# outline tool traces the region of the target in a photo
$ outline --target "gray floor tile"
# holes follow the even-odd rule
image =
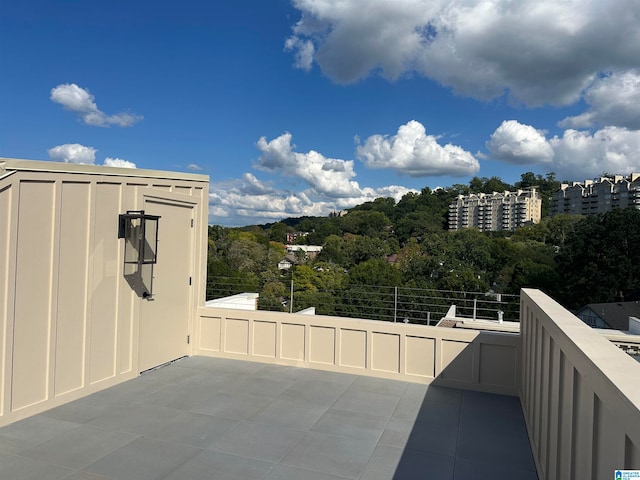
[[[407,382],[391,380],[373,377],[362,377],[358,377],[352,384],[350,389],[374,393],[381,393],[401,397],[403,394],[407,386]]]
[[[84,469],[87,472],[105,476],[118,480],[149,480],[162,479],[202,451],[192,447],[143,438],[140,438],[106,456]]]
[[[146,436],[155,436],[160,432],[173,427],[179,423],[179,410],[153,405],[146,405],[135,404],[125,407],[121,407],[110,412],[91,421],[87,425],[100,428]]]
[[[458,439],[458,426],[440,422],[425,421],[423,422],[415,422],[407,439],[406,448],[421,451],[452,456],[455,457]]]
[[[242,422],[226,433],[218,438],[211,448],[218,451],[235,455],[276,463],[281,460],[284,456],[303,436],[305,432],[270,425],[247,422]]]
[[[307,374],[304,378],[311,381],[325,381],[335,383],[341,383],[348,386],[352,384],[358,377],[357,375],[346,374],[321,370],[307,369]]]
[[[407,442],[414,425],[414,421],[410,419],[392,417],[386,425],[381,436],[379,443],[383,445],[395,447],[404,448]]]
[[[361,480],[388,480],[392,479],[396,471],[399,462],[402,455],[403,449],[384,445],[378,445],[374,451],[360,479]]]
[[[449,480],[453,479],[454,469],[454,457],[427,452],[414,450],[407,448],[403,451],[393,478],[395,480],[403,480],[444,479]]]
[[[303,402],[283,397],[278,397],[272,401],[262,409],[248,419],[254,422],[269,424],[297,430],[308,430],[326,411],[328,407],[310,402]]]
[[[305,378],[305,369],[288,366],[278,365],[270,365],[268,364],[254,374],[256,377],[263,378],[271,378],[279,380],[297,381],[301,379]]]
[[[203,400],[194,411],[202,413],[239,420],[244,420],[255,414],[259,410],[269,404],[270,399],[266,397],[258,397],[236,394],[220,393],[209,398]]]
[[[351,438],[358,441],[362,440],[366,441],[377,442],[381,435],[388,420],[386,418],[360,413],[329,409],[313,426],[310,430],[316,432]]]
[[[266,478],[266,480],[344,480],[345,477],[340,477],[313,471],[296,468],[283,465],[274,465],[270,473]]]
[[[113,403],[106,401],[99,393],[65,404],[47,411],[41,414],[43,416],[83,424],[91,421],[98,417],[107,413],[115,408]],[[118,406],[124,405],[124,402],[119,402]]]
[[[213,479],[218,480],[257,480],[264,479],[270,472],[273,464],[256,460],[236,456],[214,451],[202,451],[165,477],[164,480],[209,480]]]
[[[283,392],[280,397],[291,397],[295,399],[310,401],[320,404],[331,406],[345,391],[349,386],[343,382],[320,380],[316,381],[305,378],[297,381]]]
[[[444,425],[457,429],[460,422],[460,414],[461,416],[460,406],[454,403],[450,404],[439,402],[433,402],[426,400],[422,405],[420,410],[415,418],[415,422],[426,422]]]
[[[249,375],[256,374],[267,365],[261,363],[237,360],[206,357],[189,357],[179,361],[178,365],[184,368],[189,368],[209,371],[213,370],[217,372],[234,374],[235,375]]]
[[[353,390],[349,388],[334,404],[331,408],[352,412],[359,412],[363,411],[363,406],[366,405],[366,412],[375,415],[383,417],[391,417],[399,401],[399,397],[390,395],[366,392],[357,390]]]
[[[375,442],[355,441],[348,438],[312,433],[307,433],[290,451],[280,463],[307,470],[312,470],[328,474],[350,478],[358,478],[362,473],[375,447]]]
[[[79,469],[92,463],[136,439],[135,435],[99,429],[81,425],[81,426],[40,444],[22,453],[21,455],[30,458],[69,468]]]
[[[254,376],[229,386],[225,386],[222,391],[225,393],[240,395],[257,396],[263,396],[271,398],[275,397],[284,391],[292,385],[294,381],[284,380],[278,380],[271,378],[263,378]]]
[[[0,429],[0,479],[111,480],[217,478],[301,480],[445,478],[456,479],[512,478],[535,479],[535,467],[518,398],[315,370],[204,357],[192,357],[148,373],[136,379]]]
[[[461,405],[464,391],[457,389],[443,387],[431,384],[428,387],[424,396],[425,400],[432,402],[444,402],[442,403]]]
[[[48,417],[44,415],[36,415],[1,428],[0,430],[0,452],[11,453],[19,453],[68,431],[78,427],[78,423],[71,422]]]
[[[110,478],[105,476],[97,475],[82,471],[78,471],[73,473],[69,476],[64,478],[64,480],[111,480]]]
[[[537,474],[533,471],[520,469],[506,466],[487,464],[477,461],[473,461],[457,458],[455,466],[454,480],[484,480],[507,479],[530,480],[538,480]]]
[[[173,422],[168,423],[162,428],[155,430],[150,436],[158,440],[184,444],[204,449],[209,447],[219,441],[220,437],[237,425],[239,421],[230,419],[192,412],[181,412],[175,417]]]
[[[73,470],[55,466],[39,461],[13,455],[0,453],[0,478],[9,480],[61,480],[73,473]]]
[[[520,469],[531,471],[535,471],[535,467],[529,444],[528,438],[501,435],[488,431],[484,430],[477,432],[460,432],[456,454],[459,458],[476,462],[512,468],[513,467]]]

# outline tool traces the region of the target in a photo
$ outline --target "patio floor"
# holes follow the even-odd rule
[[[403,479],[474,480],[503,478],[538,479],[518,398],[314,370],[193,356],[145,374],[133,380],[0,429],[0,478],[15,480],[99,479],[132,480],[266,479],[270,480]]]

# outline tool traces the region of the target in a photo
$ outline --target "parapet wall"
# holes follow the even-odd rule
[[[458,329],[325,316],[314,316],[262,311],[244,311],[216,308],[199,308],[198,312],[197,339],[194,354],[326,370],[422,383],[434,383],[445,386],[517,396],[519,381],[519,335],[459,330]]]
[[[543,293],[532,289],[523,289],[521,297],[522,368],[520,391],[521,403],[540,480],[591,479],[613,478],[615,469],[640,469],[640,364],[613,344]]]

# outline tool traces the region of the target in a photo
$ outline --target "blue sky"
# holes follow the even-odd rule
[[[0,65],[0,156],[203,173],[210,175],[210,222],[229,226],[271,222],[288,216],[322,215],[382,196],[400,197],[409,191],[468,182],[474,176],[498,176],[512,184],[526,170],[542,174],[554,171],[560,180],[585,180],[606,172],[626,174],[640,170],[640,3],[635,0],[520,0],[235,0],[231,2],[116,0],[105,2],[4,0],[0,15]]]

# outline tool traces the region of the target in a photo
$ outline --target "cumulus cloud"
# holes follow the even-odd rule
[[[116,125],[122,127],[128,127],[143,119],[143,116],[126,113],[119,113],[112,115],[107,115],[98,108],[94,100],[94,96],[87,90],[73,83],[70,84],[61,84],[53,88],[50,93],[50,98],[53,102],[61,104],[64,108],[78,114],[84,123],[88,125],[95,126],[107,127],[111,125]]]
[[[614,2],[603,0],[523,0],[516,2],[505,0],[381,0],[366,3],[366,15],[359,0],[294,0],[293,4],[301,13],[301,18],[293,27],[293,35],[286,40],[285,47],[293,52],[296,66],[308,70],[315,61],[326,76],[341,84],[354,82],[372,73],[377,73],[390,80],[416,73],[433,79],[461,94],[488,100],[507,92],[515,99],[529,105],[572,103],[599,73],[610,70],[626,71],[640,66],[638,47],[640,43],[640,3],[635,0],[621,0]]]
[[[201,171],[202,169],[203,168],[199,165],[194,163],[192,163],[187,166],[188,171],[189,170],[196,171]]]
[[[124,168],[136,168],[136,167],[135,163],[128,161],[123,159],[117,158],[106,157],[104,161],[104,166]]]
[[[328,159],[318,152],[312,150],[306,153],[295,152],[295,145],[290,144],[292,137],[290,133],[286,133],[268,142],[266,137],[261,137],[256,144],[262,153],[258,159],[258,168],[268,171],[276,171],[284,175],[298,178],[304,181],[315,191],[319,194],[334,198],[339,197],[353,197],[359,194],[360,190],[359,183],[350,179],[356,176],[354,169],[354,162],[350,160]]]
[[[72,144],[62,144],[48,149],[49,158],[54,161],[67,163],[82,164],[95,164],[97,149],[76,143]],[[106,157],[102,166],[125,168],[136,168],[135,163],[119,158]]]
[[[600,125],[623,127],[635,130],[640,130],[640,70],[634,70],[621,73],[609,73],[599,78],[585,91],[584,100],[589,105],[589,109],[581,115],[566,118],[558,124],[564,128],[587,128]]]
[[[568,129],[560,136],[556,135],[549,139],[544,138],[544,132],[512,120],[503,122],[493,134],[487,144],[493,158],[515,164],[537,163],[555,171],[560,178],[574,180],[599,176],[605,171],[614,173],[625,174],[640,170],[640,131],[612,126],[608,126],[593,132],[582,130]]]
[[[623,174],[640,171],[640,158],[638,154],[640,150],[640,131],[610,126],[597,131],[593,133],[571,129],[566,130],[562,137],[554,136],[549,142],[555,152],[555,167],[568,178],[574,178],[578,171],[580,176],[586,178],[600,176],[604,171]]]
[[[313,189],[294,192],[283,189],[277,189],[267,185],[248,172],[240,179],[224,182],[211,183],[209,197],[209,217],[211,223],[224,224],[230,226],[274,222],[288,217],[311,216],[325,216],[334,211],[353,207],[359,204],[381,197],[392,197],[397,201],[408,192],[414,191],[401,186],[391,186],[379,188],[363,188],[352,197],[331,197],[324,195],[320,195]]]
[[[228,225],[245,225],[249,223],[263,223],[276,221],[287,217],[310,216],[327,216],[331,211],[342,210],[381,197],[391,197],[398,201],[407,193],[414,190],[395,185],[386,186],[378,188],[362,187],[352,178],[356,176],[353,161],[327,158],[320,153],[312,150],[306,153],[297,152],[290,133],[286,133],[269,141],[266,137],[261,137],[255,145],[262,152],[255,167],[260,171],[290,177],[295,181],[303,182],[304,188],[294,191],[275,187],[271,182],[259,180],[253,173],[245,173],[242,178],[229,181],[212,183],[209,196],[209,208],[210,222]]]
[[[391,168],[400,174],[405,174],[415,177],[449,175],[454,176],[472,175],[479,171],[479,163],[472,154],[457,146],[449,144],[442,146],[438,143],[438,138],[432,135],[427,135],[425,127],[419,122],[413,120],[399,127],[397,134],[392,136],[384,135],[372,135],[363,144],[357,147],[357,156],[368,168]]]
[[[486,145],[493,158],[513,164],[547,163],[552,161],[554,154],[552,147],[547,141],[545,137],[545,132],[537,130],[531,126],[522,124],[515,120],[509,120],[503,122],[495,131]]]
[[[65,163],[86,164],[94,164],[97,150],[94,148],[85,146],[80,144],[75,143],[73,144],[65,144],[56,146],[49,149],[48,153],[51,160]]]

